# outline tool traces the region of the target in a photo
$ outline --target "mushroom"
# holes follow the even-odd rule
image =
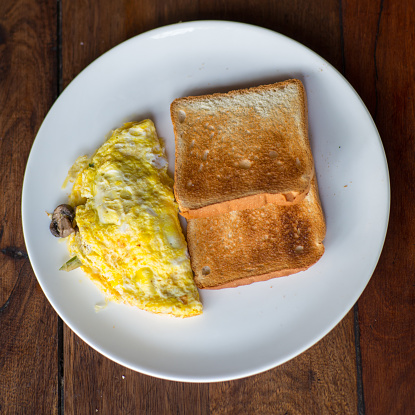
[[[50,226],[50,231],[55,237],[59,237],[64,238],[68,236],[75,231],[75,229],[72,222],[73,222],[75,215],[74,209],[69,205],[65,204],[61,204],[55,209],[52,216],[52,220]]]

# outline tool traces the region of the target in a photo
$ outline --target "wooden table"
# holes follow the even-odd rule
[[[415,195],[415,4],[413,0],[282,0],[278,1],[266,0],[163,0],[0,0],[0,7],[0,229],[0,414],[282,414],[415,414],[415,222],[413,218]],[[292,37],[317,52],[343,73],[360,95],[371,113],[379,130],[389,163],[392,194],[390,224],[383,252],[373,277],[357,304],[331,333],[309,350],[286,364],[261,374],[240,380],[210,384],[188,384],[161,380],[137,373],[115,364],[86,345],[60,320],[46,299],[32,271],[25,248],[21,226],[20,202],[24,169],[33,140],[46,113],[68,83],[87,65],[106,51],[124,40],[153,28],[177,22],[201,19],[218,19],[247,22],[268,28]]]

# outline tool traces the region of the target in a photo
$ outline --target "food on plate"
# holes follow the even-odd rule
[[[187,235],[192,266],[195,273],[195,280],[198,287],[212,289],[234,287],[288,275],[305,270],[318,261],[324,253],[323,241],[326,230],[324,217],[318,194],[317,181],[314,176],[310,190],[302,202],[290,205],[279,205],[271,203],[259,208],[234,211],[218,216],[188,220]]]
[[[171,114],[176,142],[176,156],[174,192],[182,215],[188,218],[195,218],[219,215],[236,210],[257,208],[268,203],[287,204],[297,203],[304,199],[309,190],[314,171],[314,165],[308,137],[307,107],[304,87],[299,80],[293,79],[278,83],[223,93],[175,99],[171,105]]]
[[[66,225],[73,221],[73,230],[60,236],[66,237],[71,258],[61,269],[68,270],[80,265],[85,272],[102,290],[110,300],[128,304],[155,313],[165,313],[180,317],[194,316],[202,313],[202,307],[191,269],[187,247],[178,218],[178,208],[173,195],[173,180],[168,176],[166,158],[152,121],[146,120],[138,123],[128,123],[113,132],[110,138],[89,159],[86,155],[78,158],[68,174],[68,180],[74,182],[69,198],[69,205],[75,209],[75,216],[71,219],[70,214],[63,218]],[[51,225],[56,231],[57,225]]]
[[[307,269],[321,258],[325,249],[323,243],[326,227],[319,196],[313,158],[308,137],[307,101],[304,87],[300,80],[291,79],[283,82],[225,93],[176,99],[170,107],[176,142],[175,193],[182,215],[188,219],[187,235],[192,266],[197,287],[212,289],[234,287],[300,272]]]
[[[75,231],[73,223],[75,217],[75,213],[73,207],[66,204],[62,204],[55,208],[51,218],[50,229],[51,233],[56,237],[60,237],[64,238],[68,236]]]

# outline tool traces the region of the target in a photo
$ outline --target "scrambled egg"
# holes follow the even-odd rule
[[[128,123],[115,131],[90,159],[85,156],[79,157],[69,172],[67,180],[75,182],[68,201],[76,210],[75,219],[79,230],[67,237],[69,252],[80,260],[83,270],[105,293],[108,300],[126,303],[154,313],[166,313],[181,317],[195,316],[202,313],[202,307],[194,281],[185,239],[182,233],[178,217],[178,207],[174,199],[172,188],[173,182],[167,173],[167,161],[152,121],[146,120],[138,123]]]

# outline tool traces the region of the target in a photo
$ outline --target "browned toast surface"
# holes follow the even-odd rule
[[[254,208],[264,205],[264,198],[256,195],[267,194],[270,201],[279,204],[289,204],[301,201],[307,192],[313,175],[313,160],[308,137],[307,108],[305,90],[300,80],[289,80],[284,82],[225,93],[175,99],[171,106],[171,114],[176,140],[175,193],[181,212],[188,217],[200,217],[224,213],[236,209]],[[235,205],[231,208],[226,207],[230,200]],[[212,212],[211,205],[216,205]],[[193,216],[192,211],[199,211]]]
[[[269,204],[257,209],[235,211],[219,216],[189,220],[187,230],[188,244],[196,283],[199,288],[221,288],[237,286],[295,273],[307,269],[321,258],[324,252],[323,242],[326,230],[324,217],[319,198],[316,178],[314,178],[309,192],[302,202],[288,206]]]

